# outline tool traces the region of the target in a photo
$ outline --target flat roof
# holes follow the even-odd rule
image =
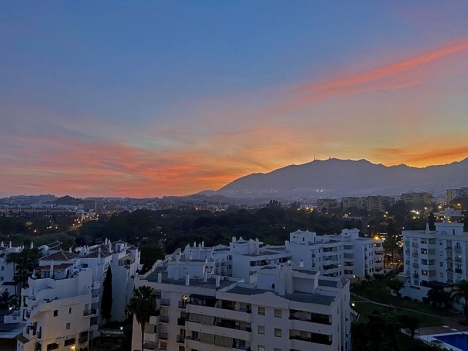
[[[206,282],[202,279],[197,279],[191,278],[189,284],[190,286],[201,287],[212,289],[223,288],[235,283],[235,281],[224,280],[221,277],[220,282],[220,286],[216,288],[216,278],[209,278]],[[176,285],[180,286],[185,285],[185,277],[177,280],[171,279],[163,276],[160,283]],[[146,280],[150,282],[158,282],[158,272],[154,272],[147,276]]]
[[[295,292],[291,294],[280,295],[272,290],[258,289],[253,289],[242,287],[237,286],[227,291],[229,293],[244,295],[254,295],[263,294],[267,292],[270,292],[280,297],[288,300],[297,302],[310,303],[328,306],[332,304],[336,297],[337,296],[329,296],[316,293],[303,293]]]

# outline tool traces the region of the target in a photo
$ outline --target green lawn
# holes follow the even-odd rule
[[[358,322],[361,323],[366,323],[369,315],[377,313],[378,314],[384,313],[388,311],[388,308],[383,306],[377,305],[367,302],[355,301],[353,309],[357,311],[360,315]],[[435,316],[431,316],[420,314],[414,313],[414,312],[397,309],[395,309],[392,313],[400,315],[404,315],[406,314],[419,317],[421,321],[421,327],[428,327],[439,326],[443,324],[441,317]]]

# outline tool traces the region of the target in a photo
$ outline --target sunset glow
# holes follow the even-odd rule
[[[468,4],[419,0],[413,4],[369,2],[227,2],[87,1],[59,2],[13,1],[0,4],[0,191],[0,195],[51,193],[55,195],[145,197],[190,194],[209,189],[216,190],[239,177],[258,172],[269,172],[277,168],[332,157],[343,159],[364,159],[389,166],[403,164],[419,167],[461,161],[468,156]]]

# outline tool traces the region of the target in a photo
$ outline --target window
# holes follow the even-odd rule
[[[279,329],[275,328],[274,331],[274,336],[277,337],[282,337],[282,329]]]
[[[260,326],[259,324],[258,329],[258,334],[265,334],[265,328],[264,326]]]
[[[69,307],[68,312],[70,315],[72,313],[72,309],[73,308]]]
[[[265,315],[265,308],[263,307],[258,307],[258,315]]]
[[[54,310],[53,315],[55,317],[59,316],[58,315],[58,310]]]
[[[274,312],[274,316],[278,318],[281,318],[282,316],[282,311],[277,309],[275,309]]]
[[[71,323],[66,323],[66,330],[69,330],[71,327]]]
[[[58,345],[57,343],[51,343],[53,344],[48,344],[47,347],[47,351],[56,350],[57,350],[59,346]]]
[[[261,345],[258,345],[258,351],[265,351],[265,346]]]
[[[439,265],[441,266],[439,267],[444,267],[444,263],[442,262],[441,261]]]
[[[75,338],[71,338],[73,339],[69,339],[65,340],[64,345],[64,346],[68,346],[76,344],[75,343]]]

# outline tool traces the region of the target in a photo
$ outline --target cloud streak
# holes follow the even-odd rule
[[[417,55],[417,56],[356,74],[319,82],[302,84],[290,91],[289,96],[293,101],[287,104],[284,109],[293,109],[301,107],[315,101],[339,95],[379,90],[391,90],[408,88],[419,84],[435,74],[432,72],[425,72],[425,74],[416,77],[408,76],[408,74],[444,59],[446,59],[462,53],[468,52],[468,36],[455,41],[451,42],[425,53]]]

